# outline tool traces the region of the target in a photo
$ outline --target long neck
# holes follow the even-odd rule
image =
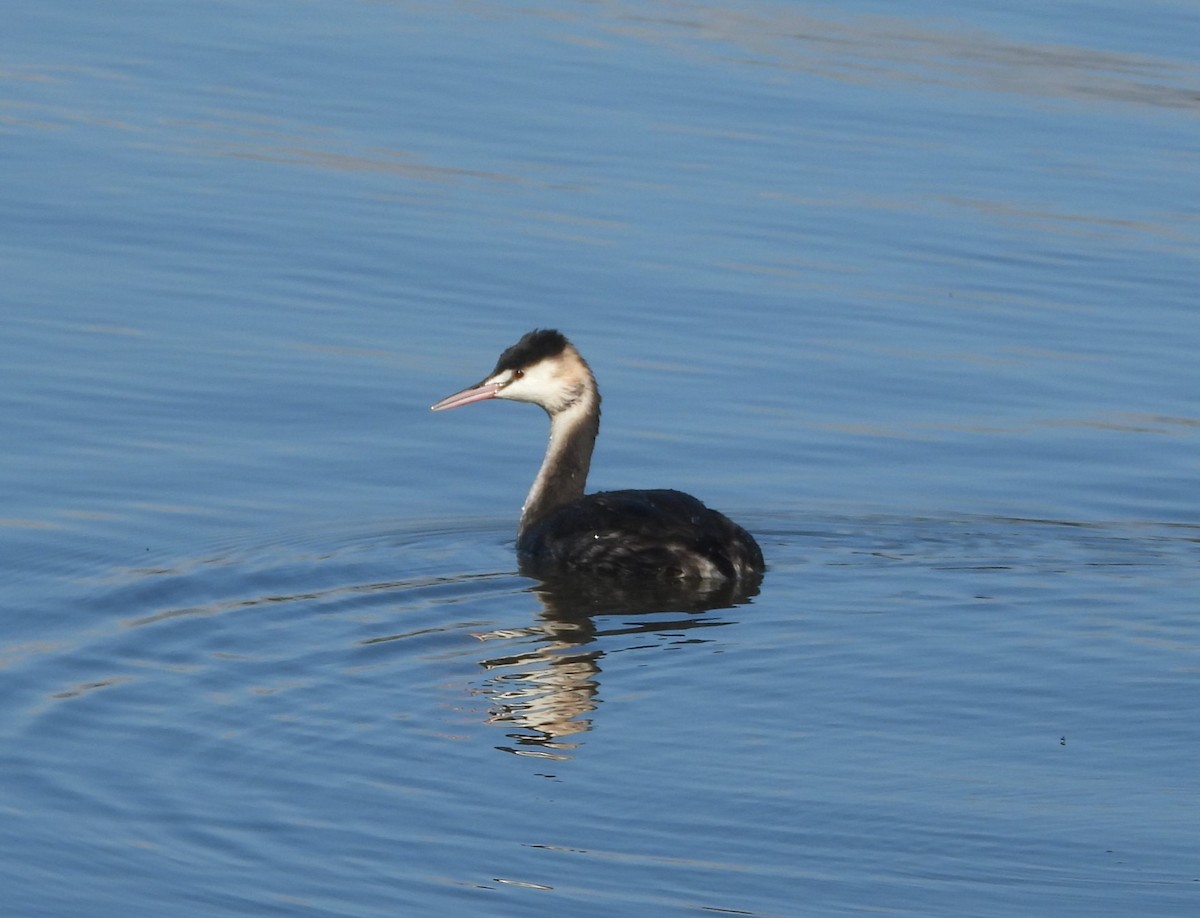
[[[523,507],[518,533],[523,532],[550,512],[581,497],[584,491],[600,421],[600,398],[594,388],[589,388],[570,407],[550,415],[550,435],[546,454]]]

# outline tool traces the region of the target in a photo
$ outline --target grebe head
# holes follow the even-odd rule
[[[434,411],[445,410],[493,398],[501,398],[537,404],[553,416],[569,409],[595,393],[595,383],[587,364],[567,339],[559,332],[552,330],[536,330],[528,333],[502,353],[492,373],[479,383],[451,395],[431,406]]]

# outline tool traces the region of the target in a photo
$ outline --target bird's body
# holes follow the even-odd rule
[[[442,410],[496,397],[539,404],[549,414],[551,430],[546,455],[522,510],[516,543],[523,570],[538,576],[573,573],[676,579],[738,578],[761,574],[764,564],[758,544],[744,529],[692,496],[675,490],[622,490],[583,495],[599,424],[601,399],[589,366],[565,337],[553,330],[532,331],[503,353],[490,377],[435,404],[432,410]]]
[[[677,578],[731,578],[762,570],[762,558],[757,546],[743,529],[690,495],[676,490],[617,490],[586,495],[525,527],[519,534],[517,546],[523,563],[532,571],[575,571],[589,573]]]

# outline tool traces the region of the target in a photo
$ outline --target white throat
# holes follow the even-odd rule
[[[594,389],[588,387],[570,407],[551,414],[549,439],[544,459],[523,506],[519,528],[521,531],[552,509],[583,496],[599,423],[599,398]]]

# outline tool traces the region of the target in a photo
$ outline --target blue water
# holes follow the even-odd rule
[[[64,0],[9,9],[0,38],[0,698],[0,884],[11,915],[800,915],[1182,915],[1200,909],[1200,678],[1200,385],[1200,207],[1200,19],[1189,3],[1001,4],[953,13],[936,5],[733,3],[340,3],[86,4]],[[605,397],[592,488],[679,486],[721,509],[758,535],[770,568],[756,596],[668,597],[546,588],[515,573],[514,522],[544,446],[545,416],[528,406],[491,403],[434,416],[428,405],[485,375],[503,348],[533,326],[561,327],[592,363]]]

